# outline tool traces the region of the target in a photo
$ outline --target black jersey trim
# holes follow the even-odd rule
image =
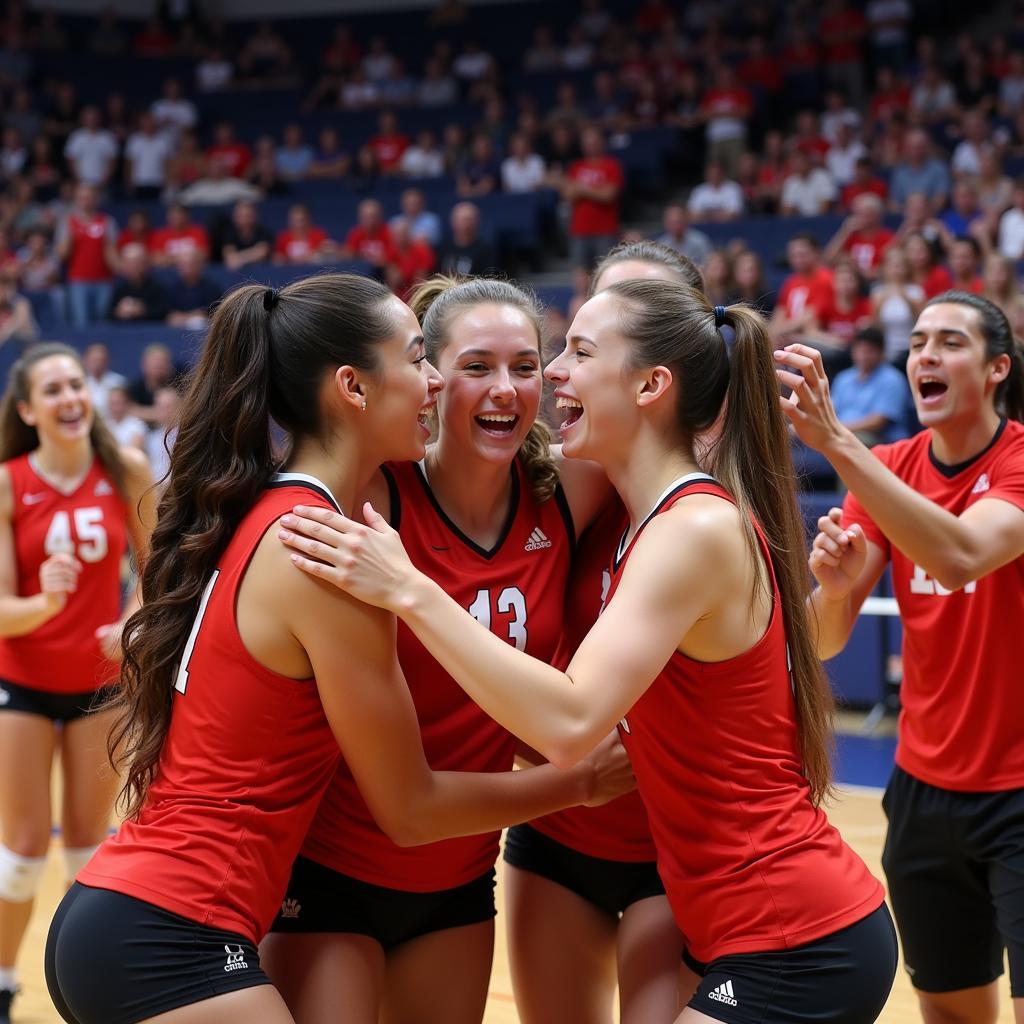
[[[305,474],[284,472],[276,474],[267,485],[267,489],[276,489],[288,487],[299,487],[308,489],[318,494],[330,503],[335,510],[344,515],[343,511],[328,487],[320,481],[315,478]]]
[[[553,497],[556,502],[564,523],[571,550],[575,549],[577,540],[575,526],[568,500],[561,483],[557,483]]]
[[[518,513],[521,492],[518,462],[513,462],[511,469],[512,487],[508,513],[501,531],[493,547],[489,549],[485,549],[463,533],[449,517],[436,498],[427,479],[423,462],[417,462],[415,466],[416,475],[420,482],[429,501],[437,514],[449,531],[466,546],[485,559],[489,560],[499,553],[511,531]]]
[[[931,464],[943,476],[950,479],[967,469],[983,457],[998,443],[1007,425],[1007,418],[1002,417],[998,427],[991,441],[978,453],[965,461],[952,465],[942,463],[935,455],[933,445],[929,444],[928,453]]]
[[[626,544],[626,539],[629,534],[628,524],[619,541],[612,559],[612,568],[614,572],[618,570],[636,539],[649,522],[659,513],[670,500],[682,492],[696,485],[709,484],[722,487],[719,481],[709,475],[701,473],[689,474],[674,484],[659,498],[655,506],[651,511],[639,524],[631,540]]]
[[[399,531],[400,529],[402,511],[399,487],[393,473],[383,464],[380,468],[388,489],[390,510],[389,523],[394,530]]]

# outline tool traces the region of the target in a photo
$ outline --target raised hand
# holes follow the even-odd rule
[[[830,600],[839,601],[849,596],[864,567],[867,554],[867,540],[861,527],[855,523],[846,529],[842,528],[842,509],[833,507],[827,515],[819,518],[818,525],[819,532],[814,540],[809,561],[809,566],[825,597]]]
[[[781,408],[792,424],[798,437],[807,445],[827,455],[829,447],[850,433],[839,421],[830,397],[828,380],[823,368],[821,354],[816,349],[800,344],[792,344],[773,354],[778,364],[776,374],[781,384],[792,390],[789,396],[780,398]]]
[[[45,597],[48,609],[55,613],[63,609],[68,594],[75,592],[82,565],[80,561],[72,555],[65,553],[59,553],[53,555],[41,564],[39,572],[40,588]]]

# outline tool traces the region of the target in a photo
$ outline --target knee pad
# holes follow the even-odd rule
[[[67,884],[74,882],[79,872],[84,868],[98,848],[98,845],[78,848],[64,848],[63,854]]]
[[[46,857],[33,858],[19,855],[0,844],[0,898],[12,903],[21,903],[33,899],[40,886],[46,863]]]

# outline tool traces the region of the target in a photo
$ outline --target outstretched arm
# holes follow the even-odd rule
[[[410,565],[398,536],[368,505],[364,510],[367,527],[325,510],[304,509],[284,518],[281,539],[293,549],[292,561],[307,573],[399,615],[446,670],[488,714],[560,767],[576,764],[623,717],[660,672],[696,621],[717,603],[725,538],[736,531],[733,509],[717,499],[696,495],[650,522],[633,549],[614,596],[564,673],[519,651],[481,626],[436,584]]]
[[[789,397],[780,399],[784,410],[802,441],[823,453],[890,542],[941,584],[954,591],[1016,559],[1024,553],[1024,479],[1020,489],[1020,505],[999,497],[978,500],[958,517],[915,491],[889,470],[837,418],[829,392],[819,352],[796,343],[774,354],[781,367],[776,371],[781,382],[793,390]]]

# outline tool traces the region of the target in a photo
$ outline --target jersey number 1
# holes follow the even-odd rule
[[[525,596],[518,588],[508,587],[499,592],[495,608],[500,615],[512,613],[513,617],[508,624],[508,639],[520,651],[525,651],[528,637],[526,626],[527,612]],[[487,629],[491,629],[492,614],[491,590],[481,589],[468,609],[469,613]]]
[[[219,575],[219,570],[215,570],[205,588],[186,644],[184,649],[175,680],[174,689],[184,695],[188,681],[190,660],[199,634],[211,595]]]

